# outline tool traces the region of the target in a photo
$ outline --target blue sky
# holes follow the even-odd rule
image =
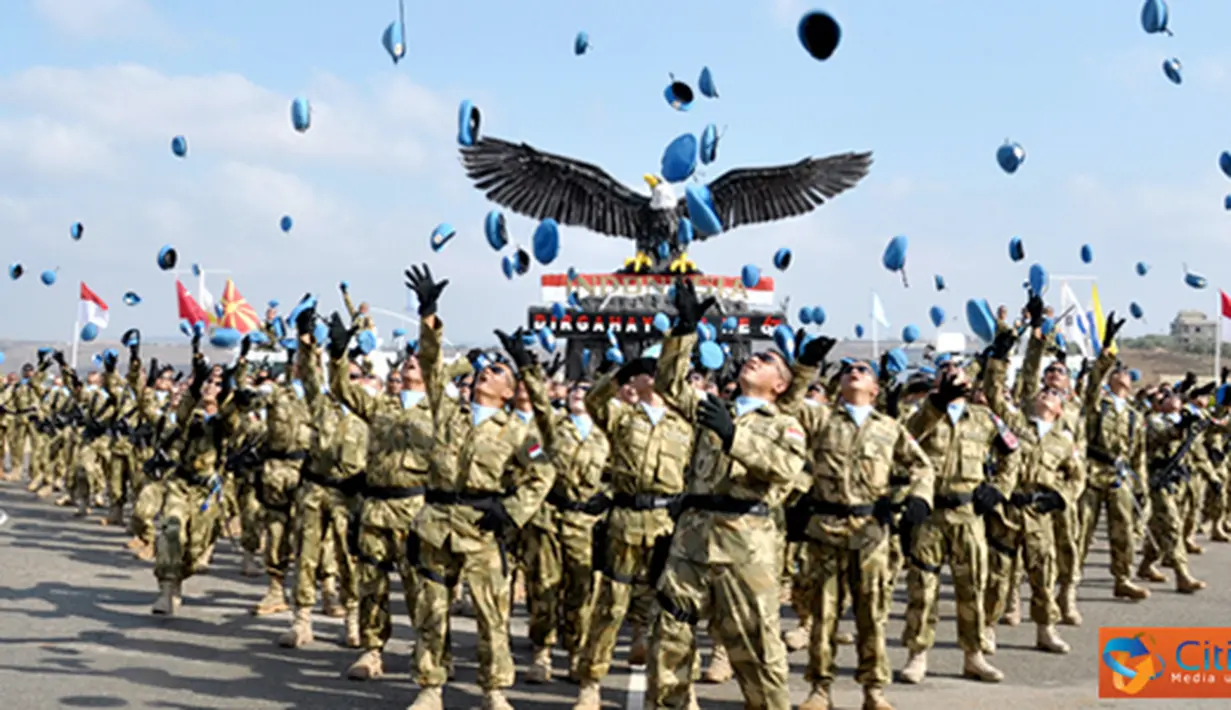
[[[778,246],[793,248],[796,263],[777,279],[779,296],[826,307],[829,332],[845,336],[867,319],[870,292],[879,291],[895,329],[916,322],[930,335],[927,312],[934,303],[957,315],[968,297],[1018,303],[1027,267],[1038,260],[1055,273],[1097,275],[1105,310],[1141,303],[1149,321],[1129,324],[1128,335],[1162,330],[1180,307],[1213,311],[1219,285],[1231,282],[1231,264],[1220,258],[1231,217],[1222,206],[1231,184],[1218,170],[1218,154],[1231,146],[1231,58],[1221,29],[1231,25],[1231,2],[1188,0],[1171,9],[1174,37],[1144,34],[1136,2],[977,3],[832,0],[823,6],[843,24],[843,41],[831,61],[815,62],[797,44],[794,25],[808,6],[784,0],[581,3],[558,0],[525,2],[407,3],[408,56],[395,68],[379,43],[382,30],[397,14],[396,0],[192,3],[133,0],[14,0],[0,13],[0,262],[21,261],[30,273],[19,282],[0,281],[3,336],[42,339],[71,336],[77,281],[82,278],[112,304],[111,337],[134,325],[155,337],[176,332],[172,281],[153,265],[159,246],[174,243],[184,262],[231,270],[243,295],[260,308],[271,297],[288,304],[310,290],[332,305],[337,281],[348,279],[356,296],[395,310],[405,302],[400,270],[424,259],[453,282],[441,306],[455,340],[475,340],[522,322],[545,267],[509,283],[482,237],[482,217],[491,206],[467,182],[456,159],[456,106],[468,97],[485,112],[484,132],[596,163],[639,190],[670,138],[712,122],[728,128],[709,179],[733,167],[777,164],[854,149],[875,151],[872,173],[856,188],[806,218],[734,232],[695,248],[691,255],[707,272],[736,274],[745,262],[766,266]],[[608,271],[631,254],[631,242],[566,229],[559,261],[545,270]],[[722,97],[677,114],[661,98],[669,71],[691,82],[704,64],[713,70]],[[909,289],[879,266],[881,251],[896,233],[910,237]],[[1015,176],[1002,174],[993,153],[1006,137],[1022,143],[1029,157]],[[296,94],[312,100],[315,125],[303,136],[291,131],[287,107]],[[429,252],[427,235],[445,220],[461,233],[440,255]],[[1211,289],[1196,292],[1183,284],[1182,262],[1210,278]],[[1173,55],[1185,65],[1182,87],[1165,80],[1160,64]],[[1026,241],[1027,261],[1011,264],[1005,245],[1014,234]],[[591,53],[574,58],[571,38],[583,28],[591,35]],[[174,159],[168,141],[181,132],[190,140],[188,160]],[[534,224],[515,217],[510,228],[526,243]],[[60,267],[57,286],[41,286],[38,271]],[[119,302],[126,289],[146,298],[136,309]],[[67,238],[74,221],[87,225],[83,242]],[[1077,258],[1083,242],[1094,247],[1093,266]],[[950,290],[936,294],[932,274],[944,274]],[[277,229],[283,213],[297,222],[289,235]],[[1139,259],[1154,267],[1144,280],[1132,271]]]

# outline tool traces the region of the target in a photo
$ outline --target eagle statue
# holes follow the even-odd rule
[[[670,184],[658,175],[647,174],[644,178],[651,190],[649,197],[635,192],[595,165],[497,138],[484,137],[461,149],[462,162],[468,176],[489,200],[535,221],[551,218],[563,225],[581,226],[606,235],[631,239],[637,243],[637,254],[626,261],[624,273],[683,274],[698,273],[686,253],[687,244],[678,239],[680,219],[689,216],[687,202],[679,198]],[[713,208],[724,231],[743,225],[765,223],[807,214],[831,198],[855,186],[868,172],[872,162],[872,152],[850,152],[822,158],[809,158],[783,166],[733,169],[707,184]],[[703,240],[717,236],[696,231],[696,239]]]

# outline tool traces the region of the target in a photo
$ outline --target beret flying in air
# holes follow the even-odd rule
[[[649,197],[635,192],[595,165],[497,138],[485,137],[460,149],[465,171],[490,201],[535,220],[554,219],[561,225],[580,226],[610,236],[635,240],[638,254],[625,263],[630,273],[696,273],[695,266],[685,257],[685,246],[677,238],[680,220],[686,217],[696,226],[696,238],[701,241],[742,225],[766,223],[806,214],[855,185],[869,172],[873,154],[850,152],[818,159],[809,158],[785,166],[732,169],[705,186],[688,186],[686,200],[681,200],[670,184],[657,175],[644,176],[653,193]]]

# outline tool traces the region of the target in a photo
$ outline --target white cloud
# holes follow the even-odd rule
[[[163,27],[163,23],[147,0],[34,0],[34,6],[37,12],[58,29],[77,38],[96,38],[115,39],[157,35]]]

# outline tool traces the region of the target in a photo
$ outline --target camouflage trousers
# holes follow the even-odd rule
[[[449,614],[453,587],[463,580],[470,590],[474,604],[478,631],[478,685],[483,690],[503,689],[513,686],[515,672],[510,649],[509,633],[510,597],[509,561],[501,545],[495,539],[487,539],[477,551],[457,552],[424,543],[418,543],[419,595],[413,613],[417,637],[414,654],[414,673],[417,684],[422,688],[441,687],[446,683],[448,674]]]
[[[1056,553],[1056,562],[1057,582],[1062,585],[1074,585],[1079,583],[1081,578],[1080,569],[1081,556],[1080,551],[1081,527],[1079,506],[1067,506],[1064,510],[1051,513]]]
[[[181,582],[196,573],[205,562],[206,553],[218,538],[222,507],[206,487],[190,485],[177,477],[165,482],[165,496],[161,512],[159,529],[155,544],[155,558],[154,575],[160,581]]]
[[[1182,540],[1190,540],[1200,528],[1205,510],[1205,496],[1209,487],[1207,477],[1203,474],[1194,474],[1189,480],[1184,494],[1181,498],[1181,513],[1183,521],[1183,527]]]
[[[408,558],[407,537],[415,516],[423,504],[422,496],[391,501],[369,500],[363,502],[357,521],[349,523],[358,529],[348,530],[353,546],[347,548],[357,560],[357,568],[361,646],[366,650],[382,650],[391,637],[393,628],[390,599],[391,594],[390,575],[396,572],[400,577],[410,618],[413,625],[419,598],[419,581],[414,562]]]
[[[606,569],[602,570],[594,596],[590,622],[590,629],[578,670],[581,680],[602,680],[609,671],[619,633],[626,614],[634,624],[644,627],[650,619],[650,611],[653,605],[653,590],[649,583],[648,574],[654,544],[642,545],[623,542],[617,537],[608,537],[606,553]]]
[[[951,568],[957,611],[958,644],[963,651],[971,652],[980,651],[982,630],[985,623],[985,593],[988,571],[987,535],[983,517],[954,511],[937,510],[930,519],[913,531],[913,559],[907,573],[908,605],[902,643],[913,652],[929,650],[934,645],[936,626],[939,620],[938,602],[941,570],[946,563]]]
[[[1203,522],[1209,522],[1217,526],[1223,522],[1227,513],[1227,491],[1225,470],[1220,470],[1216,477],[1210,478],[1207,482],[1203,509],[1204,513]]]
[[[5,472],[13,470],[20,472],[25,468],[25,459],[30,439],[36,434],[31,420],[25,415],[14,415],[10,420],[10,424],[5,436],[7,443],[9,458],[9,467]]]
[[[1050,518],[1057,514],[1039,514],[1030,509],[1006,506],[1003,518],[995,516],[988,517],[988,539],[992,542],[990,556],[990,576],[986,598],[986,618],[990,626],[1004,615],[1016,578],[1019,550],[1021,554],[1021,567],[1029,581],[1031,592],[1030,619],[1038,625],[1054,625],[1060,621],[1060,611],[1056,602],[1054,589],[1057,580],[1056,547],[1054,538],[1055,524]]]
[[[109,455],[107,459],[105,475],[107,492],[110,503],[114,506],[122,506],[125,502],[127,497],[135,496],[136,482],[136,472],[135,453],[129,442],[112,439],[109,443]],[[130,496],[125,496],[128,491]]]
[[[148,481],[137,496],[130,522],[129,530],[133,536],[149,544],[155,544],[155,533],[154,520],[163,508],[166,496],[167,487],[165,481]]]
[[[345,543],[351,515],[348,499],[337,490],[307,482],[300,488],[296,517],[296,534],[298,539],[294,599],[295,605],[300,608],[311,608],[315,605],[318,574],[324,568],[331,568],[338,578],[342,601],[348,609],[358,607],[358,578],[356,564]]]
[[[71,488],[69,477],[78,447],[78,437],[76,431],[70,428],[66,428],[57,432],[50,441],[48,454],[49,462],[48,483],[63,490]]]
[[[1111,562],[1110,568],[1113,578],[1118,581],[1128,581],[1132,573],[1132,564],[1136,549],[1133,535],[1134,495],[1130,487],[1125,484],[1114,487],[1102,487],[1088,486],[1080,499],[1080,517],[1082,529],[1081,566],[1085,564],[1103,509],[1107,510],[1107,516]]]
[[[1188,573],[1188,558],[1183,536],[1183,518],[1182,507],[1184,498],[1189,495],[1188,491],[1189,483],[1180,483],[1173,493],[1162,488],[1151,490],[1150,494],[1151,506],[1150,515],[1146,524],[1147,534],[1142,554],[1141,566],[1145,567],[1160,561],[1163,565],[1174,569],[1179,573]]]
[[[52,475],[50,456],[50,449],[52,437],[36,430],[31,438],[31,447],[29,473],[32,490],[50,483]]]
[[[83,441],[77,450],[77,457],[74,465],[73,484],[73,500],[89,502],[96,494],[106,489],[106,476],[109,455],[107,447],[109,439],[105,437],[100,437],[88,442]]]
[[[558,631],[563,648],[570,654],[579,654],[584,647],[591,616],[591,592],[593,587],[592,532],[598,518],[580,513],[566,513],[558,515],[558,527],[552,531],[531,524],[523,529],[523,559],[526,563],[527,597],[530,609],[529,638],[537,649],[556,645]]]
[[[849,593],[855,616],[858,663],[855,680],[865,687],[880,688],[888,685],[891,680],[889,659],[886,650],[885,629],[889,606],[883,598],[888,588],[889,564],[889,544],[887,531],[878,539],[871,539],[857,549],[816,541],[806,542],[812,566],[812,625],[805,679],[813,685],[831,686],[837,675],[837,644],[835,638],[841,613],[845,587]]]
[[[791,605],[801,624],[805,626],[812,621],[812,609],[814,593],[814,586],[819,580],[815,573],[815,565],[810,553],[814,548],[806,543],[791,543],[789,548],[794,548],[793,555],[795,561],[791,582]],[[891,539],[889,557],[890,572],[887,579],[886,604],[892,606],[892,592],[901,563],[899,558],[895,566],[894,553],[900,558],[900,547],[896,543],[896,539]],[[840,589],[838,616],[842,617],[851,609],[851,596],[847,581],[843,579]]]
[[[292,509],[300,479],[301,461],[282,459],[266,459],[257,484],[261,487],[257,492],[258,500],[262,503],[261,522],[267,537],[264,558],[267,574],[271,577],[284,578],[294,554],[293,546]]]
[[[787,683],[789,671],[785,646],[780,637],[779,564],[704,564],[673,556],[668,562],[658,586],[659,605],[652,629],[648,670],[648,696],[651,707],[682,710],[688,706],[690,688],[698,670],[696,623],[707,618],[709,633],[726,648],[747,707],[769,710],[788,710],[791,706]]]
[[[240,541],[241,547],[245,552],[256,555],[261,547],[263,531],[261,520],[262,510],[253,481],[255,473],[244,471],[237,475],[236,490],[236,502],[239,512],[241,527]]]

